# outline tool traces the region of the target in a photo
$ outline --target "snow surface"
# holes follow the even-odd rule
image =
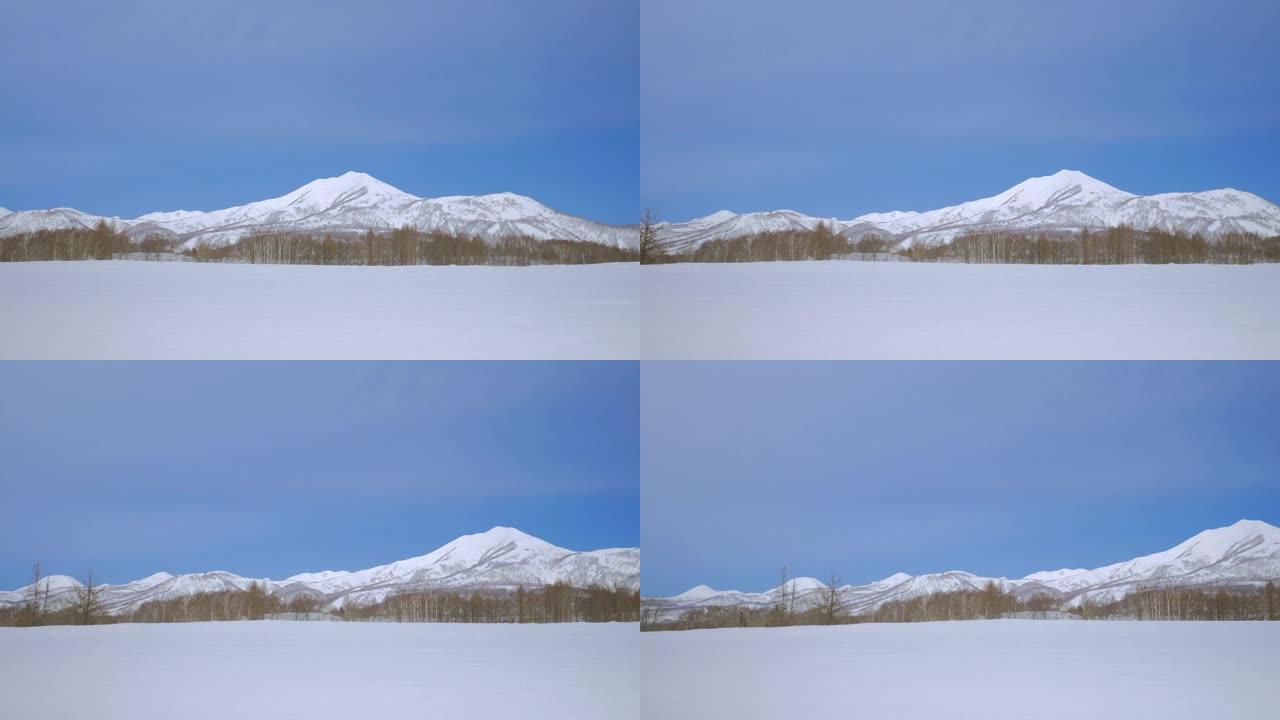
[[[855,625],[834,627],[758,628],[642,633],[644,716],[669,720],[684,718],[983,718],[1158,718],[1170,720],[1218,717],[1245,720],[1275,717],[1280,695],[1274,672],[1280,665],[1280,622],[1161,622],[1000,620],[988,621]]]
[[[480,267],[447,266],[346,267],[87,261],[71,262],[0,263],[0,359],[634,359],[638,357],[638,264],[624,263],[582,266]]]
[[[552,718],[556,720],[640,717],[638,630],[635,624],[482,625],[260,621],[254,622],[23,628],[0,628],[0,716],[29,720],[93,718],[97,720],[205,719],[428,718]]]
[[[1280,355],[1280,265],[1180,265],[1056,266],[849,262],[833,261],[724,264],[644,265],[641,343],[644,359],[1273,359]]]

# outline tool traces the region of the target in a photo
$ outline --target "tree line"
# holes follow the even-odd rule
[[[932,593],[907,599],[889,601],[879,606],[866,620],[872,622],[908,622],[987,619],[999,618],[1009,614],[1042,613],[1058,609],[1059,601],[1051,595],[1041,594],[1022,601],[993,582],[989,581],[982,589]]]
[[[1138,230],[1125,226],[1068,234],[1028,234],[1012,232],[979,232],[963,234],[949,242],[917,239],[909,248],[898,248],[896,240],[871,234],[852,240],[835,232],[827,223],[820,223],[814,229],[767,232],[733,238],[709,240],[686,252],[666,252],[658,239],[659,228],[642,229],[641,263],[706,262],[718,263],[850,259],[900,259],[913,261],[1015,264],[1246,264],[1280,262],[1280,236],[1266,237],[1244,233],[1231,233],[1215,236],[1156,230]]]
[[[103,610],[101,588],[90,570],[83,585],[77,589],[70,603],[50,604],[50,586],[36,563],[25,603],[18,607],[0,609],[0,626],[84,625],[126,622],[145,623],[256,620],[278,615],[305,617],[325,612],[338,619],[356,621],[379,620],[403,622],[510,623],[635,622],[640,619],[640,591],[599,586],[578,587],[562,582],[525,589],[477,589],[467,592],[448,590],[404,590],[372,603],[348,602],[336,610],[323,611],[323,598],[312,594],[297,594],[288,599],[269,592],[256,580],[245,590],[212,591],[147,601],[128,613],[110,614]]]
[[[116,617],[118,621],[144,623],[251,620],[260,620],[270,615],[288,613],[303,615],[319,612],[321,603],[319,598],[305,595],[297,595],[287,601],[275,595],[267,593],[263,586],[255,581],[245,590],[231,590],[203,592],[160,600],[148,600],[128,614]]]
[[[1022,599],[989,581],[982,589],[931,593],[911,598],[887,601],[868,614],[852,615],[843,612],[835,582],[819,592],[818,601],[801,610],[794,608],[794,592],[779,594],[770,606],[753,608],[729,606],[696,608],[684,612],[672,619],[661,618],[661,607],[652,603],[646,604],[641,620],[641,630],[681,630],[738,627],[775,627],[795,625],[822,625],[879,622],[890,623],[988,619],[1008,617],[1039,618],[1068,615],[1084,619],[1173,620],[1280,620],[1280,590],[1273,581],[1269,581],[1260,587],[1243,585],[1210,589],[1176,587],[1139,589],[1114,602],[1104,603],[1088,601],[1062,611],[1060,599],[1048,593],[1039,593]]]
[[[855,251],[860,244],[865,248],[869,243],[851,243],[847,238],[835,232],[828,223],[820,223],[812,230],[797,230],[764,232],[735,238],[709,240],[689,251],[674,254],[662,251],[656,241],[651,241],[652,248],[643,254],[642,262],[649,264],[680,262],[707,262],[720,263],[809,260],[829,260]],[[888,244],[882,241],[874,244],[877,249]]]
[[[637,622],[640,618],[640,599],[638,590],[597,586],[575,587],[563,581],[538,587],[526,588],[520,585],[515,591],[478,589],[467,592],[440,590],[418,590],[397,592],[380,601],[368,604],[348,603],[337,612],[344,618],[350,620],[390,620],[400,622],[521,623],[604,622]]]
[[[1252,234],[1231,233],[1210,237],[1194,234],[1156,230],[1139,231],[1126,225],[1099,231],[1085,231],[1072,235],[1023,234],[1004,232],[968,233],[945,244],[939,241],[917,241],[906,252],[912,260],[932,262],[944,261],[974,263],[1111,265],[1118,264],[1247,264],[1280,262],[1280,237],[1266,238]]]
[[[1280,591],[1273,582],[1268,582],[1262,587],[1234,587],[1213,589],[1169,587],[1143,589],[1127,594],[1119,600],[1102,604],[1087,602],[1075,610],[1084,618],[1118,618],[1148,620],[1280,620]]]
[[[478,236],[453,234],[437,231],[426,233],[409,228],[350,235],[291,233],[256,233],[222,245],[204,243],[188,248],[175,238],[154,233],[136,241],[101,220],[94,229],[45,230],[0,238],[0,261],[101,260],[126,258],[152,260],[177,258],[205,262],[234,262],[260,264],[351,265],[475,265],[518,266],[552,264],[589,264],[609,262],[636,262],[639,252],[592,242],[572,240],[539,240],[526,236],[508,236],[490,242]]]

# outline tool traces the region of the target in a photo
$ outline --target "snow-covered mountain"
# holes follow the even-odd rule
[[[561,581],[580,587],[597,585],[635,589],[639,587],[639,548],[619,548],[580,552],[564,549],[510,527],[495,527],[483,533],[466,535],[424,555],[358,571],[325,571],[299,574],[281,580],[242,577],[223,570],[174,576],[163,572],[124,584],[102,586],[103,607],[113,615],[127,612],[150,600],[162,600],[203,592],[248,589],[253,582],[261,583],[267,592],[287,600],[300,595],[320,598],[328,607],[337,608],[348,602],[373,602],[399,591],[421,589],[514,589],[521,585],[531,587]],[[47,576],[50,606],[57,607],[71,602],[82,583],[66,575]],[[0,591],[0,607],[24,604],[30,596],[30,585],[13,591]]]
[[[813,228],[820,222],[827,222],[834,230],[852,239],[873,235],[889,239],[906,248],[919,240],[947,242],[966,232],[1003,230],[1007,231],[1057,233],[1128,225],[1138,229],[1154,229],[1215,235],[1233,232],[1249,232],[1267,236],[1280,234],[1280,207],[1252,193],[1229,189],[1141,196],[1125,192],[1078,171],[1062,170],[1052,175],[1028,179],[994,196],[925,212],[899,211],[866,214],[847,220],[814,217],[788,210],[739,214],[724,210],[689,222],[659,224],[658,241],[673,252],[693,249],[706,241],[747,236],[763,232]]]
[[[554,211],[530,198],[510,193],[422,198],[404,192],[363,172],[348,172],[338,177],[315,180],[283,196],[235,207],[206,212],[184,210],[149,213],[133,219],[97,216],[68,208],[11,212],[0,209],[0,237],[45,229],[92,228],[102,219],[136,239],[154,233],[181,239],[189,247],[198,243],[223,244],[255,232],[361,233],[367,230],[382,231],[408,226],[423,231],[440,231],[479,236],[493,241],[504,236],[525,235],[541,240],[579,240],[626,248],[638,248],[639,232],[635,227],[608,225]]]
[[[901,572],[865,585],[844,585],[839,588],[842,604],[852,614],[870,613],[886,602],[941,592],[983,589],[990,581],[1023,600],[1042,593],[1056,598],[1066,607],[1077,606],[1087,600],[1103,603],[1119,599],[1132,590],[1155,587],[1203,587],[1262,584],[1269,580],[1280,581],[1280,528],[1255,520],[1242,520],[1228,527],[1206,530],[1168,550],[1095,569],[1065,569],[1036,572],[1019,579],[988,578],[961,571],[952,571],[913,576]],[[797,578],[788,582],[785,592],[780,587],[757,593],[713,589],[702,584],[673,597],[646,599],[645,604],[656,607],[667,618],[698,607],[733,606],[767,608],[793,592],[797,609],[820,605],[826,585],[814,578]]]

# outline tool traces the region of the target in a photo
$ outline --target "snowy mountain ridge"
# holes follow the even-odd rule
[[[624,248],[638,248],[639,230],[633,227],[609,225],[557,212],[528,197],[505,192],[485,195],[422,198],[409,194],[363,172],[348,172],[340,176],[314,180],[282,196],[209,212],[184,210],[148,213],[133,219],[96,216],[70,208],[18,211],[0,210],[0,237],[39,230],[92,228],[101,220],[136,239],[153,233],[182,240],[187,248],[202,243],[222,245],[257,232],[298,232],[349,234],[367,231],[386,231],[407,226],[425,232],[437,231],[479,236],[491,241],[507,236],[526,235],[539,240],[580,240]]]
[[[659,243],[671,251],[686,251],[712,240],[737,238],[765,232],[814,229],[820,221],[851,240],[873,235],[890,240],[904,248],[920,241],[947,242],[967,232],[996,231],[1063,233],[1127,225],[1142,230],[1154,229],[1213,235],[1244,231],[1267,236],[1280,234],[1280,207],[1254,194],[1229,188],[1189,193],[1170,193],[1140,196],[1116,188],[1076,170],[1063,170],[1048,176],[1030,178],[994,196],[929,211],[896,211],[866,214],[847,220],[815,217],[789,210],[739,214],[724,210],[683,223],[663,223],[658,226]]]
[[[839,588],[842,606],[852,614],[870,613],[885,603],[935,593],[983,589],[990,582],[1024,600],[1038,594],[1048,594],[1069,608],[1089,601],[1104,603],[1120,599],[1129,592],[1148,587],[1208,587],[1228,585],[1259,585],[1269,580],[1280,581],[1280,528],[1258,520],[1241,520],[1230,526],[1203,531],[1170,549],[1095,569],[1065,569],[1035,572],[1019,579],[984,577],[957,570],[913,576],[901,572],[865,585],[844,585]],[[785,591],[778,587],[758,593],[714,589],[702,584],[673,597],[646,599],[668,618],[698,607],[733,606],[768,608],[794,589],[795,606],[802,609],[819,605],[828,586],[814,578],[803,577],[790,580]]]
[[[302,573],[278,581],[265,578],[246,578],[222,570],[173,576],[163,571],[125,584],[101,586],[104,609],[111,614],[127,613],[150,600],[163,600],[203,592],[248,589],[253,582],[286,601],[299,595],[321,599],[327,608],[338,608],[348,602],[372,603],[400,591],[434,589],[514,589],[521,585],[532,587],[562,581],[578,587],[597,585],[634,589],[639,587],[639,548],[618,548],[579,552],[559,547],[513,528],[497,526],[483,533],[464,535],[427,554],[361,570]],[[42,590],[48,582],[50,605],[56,608],[71,602],[81,582],[64,575],[51,575],[40,581]],[[30,597],[31,585],[11,591],[0,591],[0,607],[22,605]]]

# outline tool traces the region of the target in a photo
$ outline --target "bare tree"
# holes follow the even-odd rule
[[[245,614],[249,620],[257,620],[262,619],[267,610],[267,594],[265,589],[262,584],[255,580],[250,585],[246,593],[245,602]]]
[[[42,575],[40,562],[33,563],[32,580],[28,590],[27,601],[19,611],[14,621],[17,626],[33,626],[43,624],[44,617],[47,604],[48,582],[44,581],[42,589]]]
[[[93,570],[89,569],[85,583],[77,589],[74,609],[77,624],[86,625],[94,624],[102,613],[100,587],[96,584]]]
[[[824,623],[829,625],[836,624],[841,613],[841,605],[839,588],[840,584],[840,578],[834,574],[829,577],[827,588],[823,592],[823,619]]]
[[[640,226],[640,263],[652,262],[660,251],[658,247],[657,229],[658,221],[656,212],[649,207],[642,212]]]

